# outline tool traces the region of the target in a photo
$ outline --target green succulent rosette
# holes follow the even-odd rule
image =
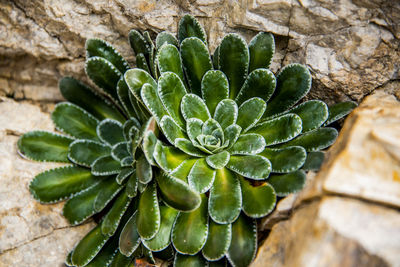
[[[284,67],[276,76],[268,69],[274,53],[274,40],[271,33],[258,33],[248,45],[238,34],[228,34],[210,57],[205,31],[194,17],[187,15],[180,20],[177,37],[167,32],[158,33],[154,43],[148,32],[141,33],[133,29],[129,34],[129,42],[136,56],[136,68],[132,69],[124,58],[108,43],[98,39],[89,39],[86,44],[86,72],[96,90],[70,77],[60,80],[60,91],[67,101],[56,105],[51,117],[56,127],[62,134],[40,131],[25,133],[18,142],[19,153],[32,160],[70,163],[70,165],[46,171],[36,176],[30,184],[31,194],[42,203],[51,203],[66,200],[62,213],[72,225],[80,224],[93,216],[98,224],[75,247],[67,257],[66,264],[70,266],[133,266],[139,257],[153,264],[156,258],[173,261],[173,266],[249,266],[257,250],[257,219],[267,216],[275,207],[277,198],[301,190],[305,181],[305,171],[320,169],[325,149],[336,140],[337,131],[328,125],[348,114],[356,105],[352,102],[339,103],[328,108],[324,102],[315,99],[298,104],[311,88],[311,76],[306,66],[295,64]]]

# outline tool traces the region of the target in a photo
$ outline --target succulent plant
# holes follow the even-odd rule
[[[30,184],[31,194],[42,203],[52,203],[67,199],[62,213],[72,225],[77,225],[94,216],[99,224],[82,239],[68,256],[66,263],[70,266],[131,266],[133,259],[145,257],[147,261],[154,263],[155,258],[172,259],[175,266],[227,265],[248,266],[253,259],[257,249],[257,219],[267,216],[275,207],[277,198],[301,190],[305,181],[305,171],[318,169],[323,159],[323,150],[333,143],[337,135],[336,129],[327,126],[350,112],[356,105],[352,102],[345,102],[329,107],[322,101],[312,100],[296,105],[311,89],[311,76],[307,68],[299,64],[292,64],[283,68],[276,76],[268,69],[274,53],[274,37],[268,33],[258,33],[248,45],[238,34],[228,34],[210,57],[205,31],[194,17],[187,15],[180,20],[177,38],[168,32],[159,33],[154,44],[148,32],[141,33],[133,29],[129,34],[129,42],[136,55],[136,68],[131,69],[126,61],[110,44],[98,39],[89,39],[86,44],[86,73],[96,86],[97,91],[72,78],[62,78],[59,89],[68,102],[57,104],[52,116],[55,127],[66,135],[40,131],[29,132],[21,137],[18,143],[20,153],[31,160],[65,162],[71,165],[46,171],[36,176]]]

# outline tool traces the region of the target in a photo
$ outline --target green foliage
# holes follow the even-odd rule
[[[132,266],[134,259],[141,258],[153,263],[156,257],[174,259],[174,266],[226,266],[227,259],[232,266],[249,266],[257,250],[257,220],[266,216],[274,209],[278,197],[301,191],[306,179],[305,171],[318,170],[323,160],[322,150],[331,145],[337,137],[337,130],[326,126],[348,114],[356,105],[352,102],[346,102],[327,107],[323,101],[312,100],[297,104],[311,89],[311,75],[304,65],[292,64],[283,68],[276,77],[269,69],[274,53],[274,39],[271,33],[259,33],[248,44],[237,34],[226,35],[211,57],[208,49],[205,31],[193,16],[185,15],[178,24],[178,37],[166,32],[159,33],[154,44],[149,33],[132,30],[129,34],[129,42],[136,56],[136,68],[131,69],[126,60],[108,43],[99,39],[89,39],[86,43],[86,73],[95,85],[95,90],[72,78],[66,77],[60,81],[60,91],[67,101],[57,105],[51,117],[57,129],[67,135],[36,131],[23,134],[18,143],[19,153],[30,159],[41,161],[65,162],[73,165],[46,171],[36,176],[30,184],[30,190],[35,199],[43,203],[52,203],[67,199],[62,213],[73,226],[82,223],[94,215],[100,218],[98,226],[85,236],[68,256],[66,262],[68,266]]]

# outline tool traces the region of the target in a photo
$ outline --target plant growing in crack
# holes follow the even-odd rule
[[[194,17],[187,15],[180,20],[177,38],[168,32],[159,33],[154,44],[147,32],[130,31],[129,41],[136,55],[136,68],[130,69],[128,63],[106,42],[96,39],[88,40],[86,46],[87,54],[86,73],[103,93],[99,94],[72,78],[63,78],[60,83],[60,91],[69,102],[58,104],[52,115],[56,128],[70,136],[37,131],[24,134],[18,142],[20,153],[33,160],[68,162],[73,165],[47,171],[35,177],[29,187],[35,198],[44,203],[50,203],[66,199],[63,215],[73,224],[79,224],[95,214],[100,218],[98,225],[81,240],[66,259],[69,266],[130,266],[132,259],[145,257],[149,262],[154,262],[155,258],[174,259],[174,266],[226,265],[249,266],[257,250],[257,220],[268,215],[275,207],[277,198],[301,190],[305,182],[305,171],[318,169],[323,159],[323,150],[331,145],[337,137],[337,130],[326,126],[348,114],[356,105],[352,102],[340,103],[328,108],[324,101],[312,100],[297,104],[311,89],[311,75],[305,66],[296,63],[285,67],[276,76],[268,69],[274,53],[274,39],[270,33],[259,33],[247,44],[238,34],[228,34],[210,57],[204,30]]]

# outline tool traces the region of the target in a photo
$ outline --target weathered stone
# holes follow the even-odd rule
[[[62,165],[55,163],[39,163],[24,159],[18,155],[16,145],[20,134],[33,130],[42,130],[55,131],[48,114],[41,111],[39,107],[26,103],[19,103],[5,99],[1,99],[0,106],[0,128],[0,238],[0,266],[53,266],[62,264],[67,253],[80,238],[92,228],[93,222],[77,227],[70,227],[67,221],[61,215],[62,203],[53,205],[42,205],[32,198],[29,192],[29,183],[35,175],[47,169]]]
[[[272,67],[272,71],[278,71],[283,64],[299,62],[310,66],[314,81],[311,97],[319,97],[331,103],[349,98],[358,101],[375,89],[390,81],[398,78],[400,53],[398,49],[400,42],[400,2],[376,0],[356,1],[345,0],[335,1],[310,0],[304,1],[287,0],[217,1],[213,0],[193,1],[180,0],[170,1],[128,1],[124,0],[98,1],[89,0],[81,1],[68,0],[64,1],[52,1],[48,0],[32,1],[0,1],[0,54],[2,58],[0,65],[0,94],[20,99],[46,100],[59,101],[61,97],[57,89],[57,82],[62,75],[71,75],[79,78],[83,78],[84,41],[89,37],[99,37],[111,42],[134,65],[134,57],[127,41],[127,36],[130,29],[149,30],[153,36],[164,29],[176,33],[178,19],[185,13],[191,13],[198,17],[208,33],[211,52],[218,45],[223,35],[229,32],[238,32],[248,40],[258,31],[269,31],[275,34],[278,49]]]

